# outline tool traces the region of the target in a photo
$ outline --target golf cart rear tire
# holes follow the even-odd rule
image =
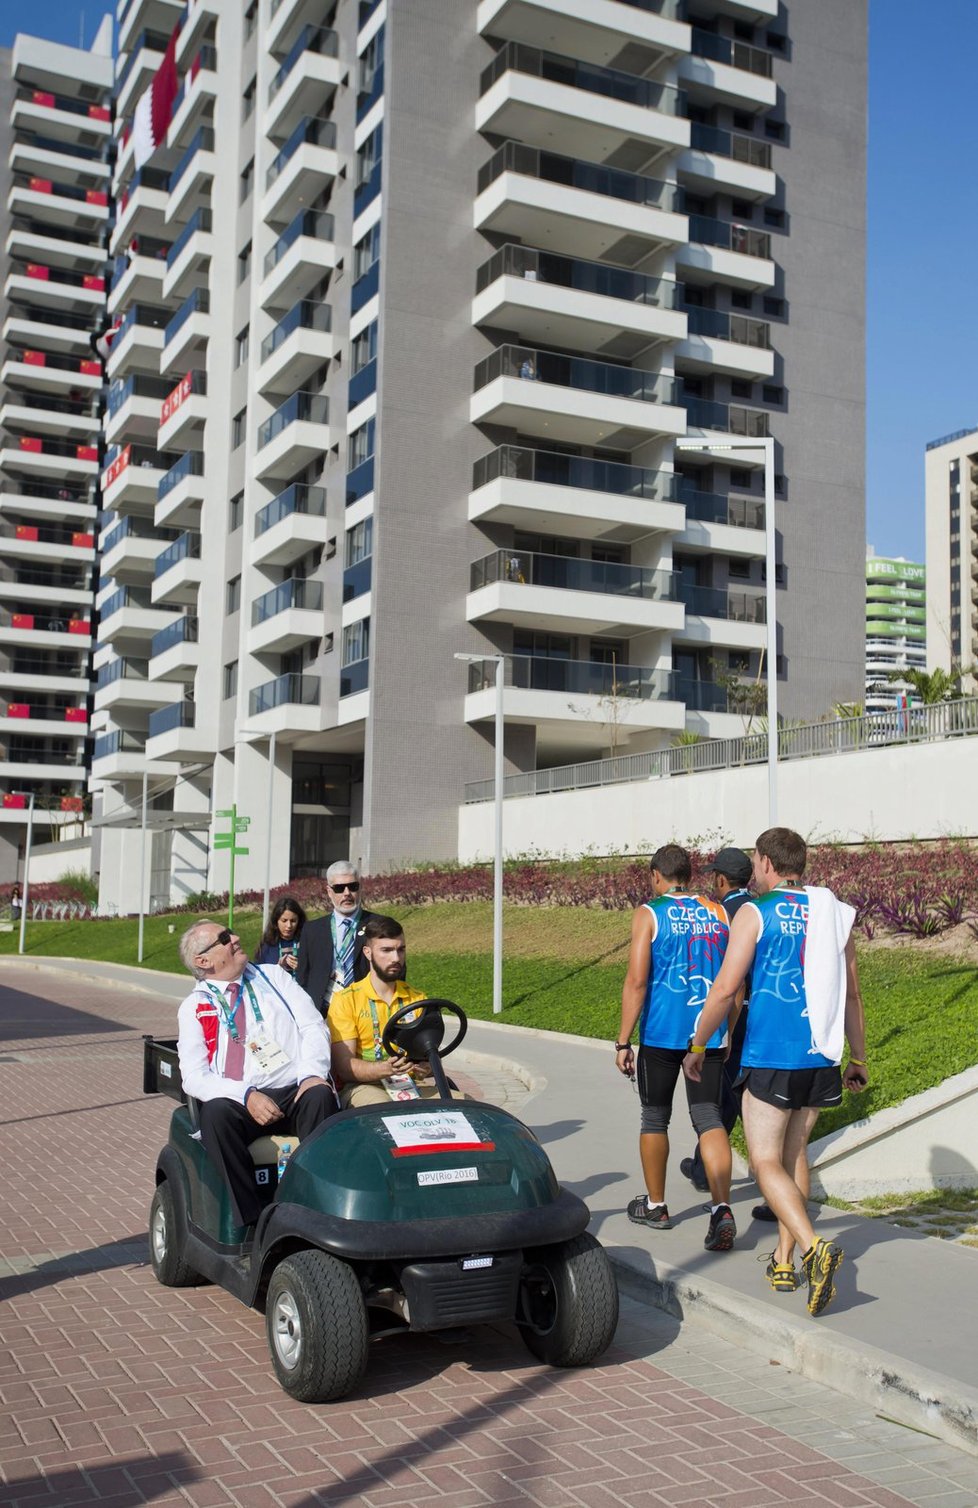
[[[282,1388],[296,1400],[314,1404],[342,1398],[359,1382],[366,1368],[369,1338],[368,1320],[360,1285],[352,1269],[338,1258],[316,1249],[305,1249],[283,1260],[271,1275],[266,1300],[266,1333],[274,1370]]]
[[[592,1235],[585,1233],[565,1242],[525,1252],[525,1263],[520,1289],[518,1318],[524,1342],[533,1355],[552,1366],[577,1367],[591,1363],[605,1351],[613,1339],[618,1322],[619,1304],[617,1284],[605,1251]]]
[[[149,1219],[149,1251],[154,1274],[161,1285],[169,1287],[195,1286],[205,1280],[184,1260],[178,1247],[179,1229],[172,1193],[168,1181],[163,1181],[158,1185],[152,1200]]]

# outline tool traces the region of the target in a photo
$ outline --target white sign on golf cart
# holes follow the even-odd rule
[[[488,1145],[483,1143],[465,1114],[459,1111],[431,1111],[424,1113],[400,1116],[382,1116],[383,1122],[395,1144],[396,1152],[417,1151],[437,1149],[476,1149]]]

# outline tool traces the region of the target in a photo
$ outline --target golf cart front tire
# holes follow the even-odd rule
[[[591,1363],[609,1347],[617,1328],[619,1308],[617,1284],[605,1251],[592,1235],[585,1233],[556,1245],[526,1251],[521,1282],[518,1319],[525,1344],[535,1357],[555,1367],[579,1367]]]
[[[283,1260],[272,1273],[266,1299],[266,1333],[273,1366],[282,1388],[299,1402],[326,1403],[344,1397],[362,1378],[367,1362],[369,1331],[367,1315],[360,1286],[352,1269],[334,1256],[316,1249],[305,1249]]]
[[[149,1219],[149,1251],[154,1274],[161,1285],[169,1287],[193,1286],[202,1282],[202,1277],[184,1261],[179,1248],[179,1227],[172,1193],[168,1182],[164,1180],[157,1187],[152,1200]]]

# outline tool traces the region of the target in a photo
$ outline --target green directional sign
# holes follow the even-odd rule
[[[250,817],[238,815],[236,804],[229,808],[215,811],[215,819],[230,822],[230,830],[225,832],[215,832],[213,839],[213,846],[215,850],[227,851],[229,855],[228,922],[228,929],[233,930],[235,874],[235,857],[249,855],[249,849],[236,843],[237,834],[246,832],[250,825]]]

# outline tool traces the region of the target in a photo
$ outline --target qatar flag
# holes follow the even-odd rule
[[[174,101],[178,92],[178,78],[176,64],[176,46],[182,23],[182,19],[173,30],[162,62],[151,83],[139,99],[134,113],[132,130],[134,166],[137,171],[148,161],[163,142],[173,114]]]

